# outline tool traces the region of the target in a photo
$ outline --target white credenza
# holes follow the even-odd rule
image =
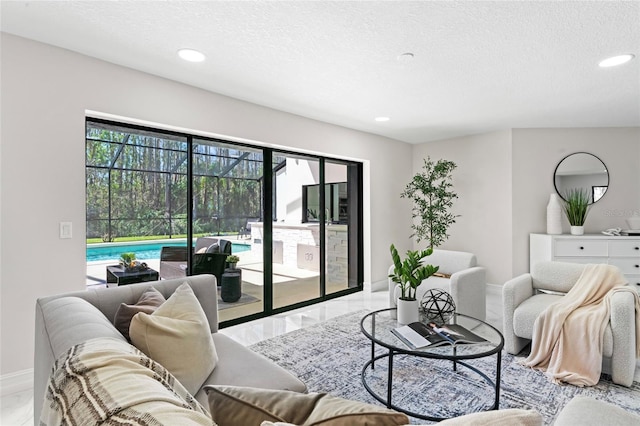
[[[565,235],[530,234],[530,268],[539,261],[560,261],[576,263],[605,263],[617,266],[623,273],[629,282],[640,294],[640,236],[622,236],[614,237],[597,234],[579,236]]]

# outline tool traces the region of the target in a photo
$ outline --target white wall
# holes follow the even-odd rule
[[[600,158],[609,170],[609,187],[603,198],[593,205],[586,219],[585,233],[598,233],[605,229],[613,227],[627,228],[624,218],[634,211],[640,211],[640,128],[579,128],[577,129],[513,129],[513,210],[514,214],[513,227],[513,273],[518,274],[528,271],[529,233],[536,232],[546,233],[546,208],[550,194],[555,192],[553,174],[558,163],[566,156],[575,152],[588,152]],[[563,216],[563,233],[569,233],[569,223]]]
[[[492,283],[502,283],[510,276],[511,270],[510,266],[512,254],[510,249],[511,225],[511,131],[506,130],[486,134],[463,137],[415,145],[413,151],[413,168],[416,173],[422,169],[424,159],[429,155],[434,162],[441,159],[455,162],[457,167],[453,172],[453,189],[459,197],[453,201],[452,213],[460,215],[449,229],[449,239],[439,248],[475,253],[479,263],[487,268],[487,282]],[[426,246],[423,242],[415,245],[422,248]]]
[[[393,202],[412,173],[406,165],[410,162],[411,146],[404,143],[315,121],[240,101],[56,48],[2,33],[1,38],[1,138],[0,177],[2,185],[0,197],[1,239],[0,279],[1,293],[1,375],[32,368],[33,350],[34,306],[37,297],[81,289],[85,286],[85,201],[84,132],[85,110],[92,110],[211,134],[226,135],[258,141],[268,144],[364,161],[364,205],[365,281],[385,287],[389,262],[388,246],[393,242],[405,250],[410,244],[404,224],[410,217],[409,207]],[[73,222],[73,239],[58,239],[60,221]]]
[[[462,215],[450,229],[450,239],[441,247],[456,250],[471,251],[477,255],[479,263],[488,268],[487,279],[489,283],[502,284],[508,279],[529,270],[529,233],[546,232],[546,207],[551,193],[555,193],[553,174],[557,165],[566,155],[576,152],[586,152],[596,155],[605,163],[610,175],[609,188],[603,198],[593,205],[585,223],[585,233],[598,233],[606,228],[617,227],[626,228],[625,218],[636,212],[640,213],[640,128],[581,128],[577,129],[517,129],[427,143],[414,146],[414,172],[420,171],[422,160],[429,154],[434,161],[441,158],[456,162],[458,167],[454,172],[454,188],[460,198],[455,201],[453,212]],[[564,217],[563,233],[569,233],[569,224]]]

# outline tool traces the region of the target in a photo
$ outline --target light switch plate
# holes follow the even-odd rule
[[[72,222],[60,222],[59,230],[60,238],[61,239],[68,239],[72,238]]]

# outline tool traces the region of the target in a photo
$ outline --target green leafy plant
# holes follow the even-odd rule
[[[438,271],[439,267],[431,265],[423,265],[422,259],[432,254],[433,250],[432,248],[420,251],[407,251],[407,257],[402,261],[393,243],[390,247],[391,255],[394,266],[394,270],[393,274],[389,275],[393,282],[400,284],[401,294],[400,300],[416,300],[416,289],[423,281],[431,276]]]
[[[414,234],[410,237],[416,237],[417,241],[427,240],[431,249],[442,244],[449,236],[448,229],[459,215],[454,215],[449,211],[453,204],[453,199],[458,198],[457,194],[452,191],[452,172],[457,167],[454,162],[445,160],[432,161],[429,156],[424,160],[423,171],[416,174],[400,196],[404,198],[408,198],[413,201],[412,216],[414,220],[412,227]]]
[[[234,255],[229,255],[228,257],[227,255],[226,262],[229,263],[237,263],[240,259],[238,256]]]
[[[589,211],[590,193],[586,190],[581,188],[577,189],[576,188],[567,190],[563,197],[565,201],[564,206],[564,211],[571,226],[583,226],[586,220],[586,217]]]
[[[125,252],[120,255],[120,264],[126,268],[130,268],[135,266],[136,255],[132,252]]]

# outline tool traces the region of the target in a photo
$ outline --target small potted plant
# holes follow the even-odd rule
[[[433,250],[432,248],[420,251],[407,251],[407,257],[402,261],[395,246],[392,244],[390,248],[392,258],[394,266],[393,274],[389,275],[393,282],[399,284],[400,292],[397,302],[397,319],[400,324],[408,324],[417,321],[419,317],[418,304],[416,297],[416,289],[423,281],[431,276],[438,271],[439,267],[431,265],[423,265],[422,259],[432,254]]]
[[[239,260],[240,260],[238,256],[234,255],[229,255],[228,257],[227,255],[226,261],[229,265],[229,268],[234,269],[236,269],[236,266]]]
[[[589,209],[589,205],[590,197],[588,191],[581,189],[576,189],[574,188],[567,191],[563,197],[565,201],[564,206],[564,211],[571,226],[571,235],[583,235],[584,231],[584,225]]]
[[[122,267],[126,270],[130,270],[136,266],[136,257],[135,253],[131,252],[121,253],[119,262]]]

